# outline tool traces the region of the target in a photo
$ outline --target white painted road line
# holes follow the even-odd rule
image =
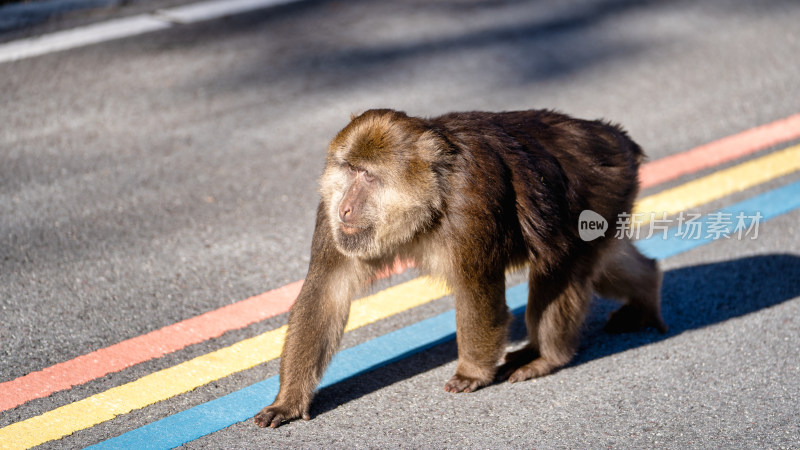
[[[37,37],[14,41],[0,45],[0,63],[38,56],[50,53],[84,46],[115,39],[137,35],[170,27],[170,23],[151,15],[139,15],[90,25],[78,28],[51,33]]]
[[[116,19],[73,29],[56,32],[36,37],[14,41],[0,45],[0,63],[18,60],[136,35],[169,28],[177,24],[185,24],[205,21],[293,2],[299,0],[212,0],[189,5],[161,10],[154,13]]]
[[[161,10],[158,12],[159,16],[164,17],[171,21],[182,24],[199,22],[257,10],[279,5],[291,3],[298,0],[211,0],[203,2],[172,8]]]

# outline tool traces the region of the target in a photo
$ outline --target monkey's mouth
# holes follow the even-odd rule
[[[349,235],[353,235],[363,231],[367,229],[367,226],[361,226],[353,224],[347,224],[343,222],[340,222],[340,230],[345,234]]]

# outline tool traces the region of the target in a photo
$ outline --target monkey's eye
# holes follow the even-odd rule
[[[366,171],[364,171],[364,179],[368,182],[372,182],[375,180],[375,176]]]

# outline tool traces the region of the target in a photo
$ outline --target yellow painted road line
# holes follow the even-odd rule
[[[660,218],[664,212],[669,216],[710,202],[747,189],[787,174],[800,170],[800,145],[796,145],[700,178],[644,198],[637,202],[634,208],[634,215],[641,215],[641,223],[648,223],[651,218],[650,214],[654,213],[656,218]]]
[[[112,419],[117,416],[192,390],[213,381],[279,357],[286,329],[284,326],[230,346],[151,374],[134,381],[0,429],[0,448],[27,448],[62,437]],[[637,203],[636,212],[676,213],[754,186],[800,169],[800,144],[707,176],[645,198]],[[422,277],[392,287],[352,303],[349,323],[345,329],[350,331],[449,294],[442,283]]]

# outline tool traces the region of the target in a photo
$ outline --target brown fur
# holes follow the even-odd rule
[[[660,273],[655,262],[641,255],[629,241],[613,239],[613,233],[587,243],[578,236],[578,218],[582,210],[592,209],[612,225],[620,213],[630,212],[638,189],[637,172],[644,153],[619,127],[600,121],[583,121],[550,111],[526,111],[502,113],[455,113],[425,120],[390,110],[371,110],[353,119],[330,143],[326,168],[320,183],[321,194],[308,277],[289,317],[289,329],[282,355],[279,393],[274,403],[255,416],[257,425],[277,427],[283,421],[307,415],[313,391],[339,343],[353,296],[397,258],[415,260],[417,267],[444,279],[453,290],[456,301],[458,363],[455,375],[444,385],[448,392],[471,392],[494,380],[504,350],[509,316],[505,302],[505,270],[528,265],[530,294],[525,318],[530,340],[525,348],[507,355],[499,374],[514,382],[545,375],[569,362],[577,347],[579,334],[593,290],[626,302],[609,320],[608,331],[627,331],[649,326],[666,331],[659,309]]]

